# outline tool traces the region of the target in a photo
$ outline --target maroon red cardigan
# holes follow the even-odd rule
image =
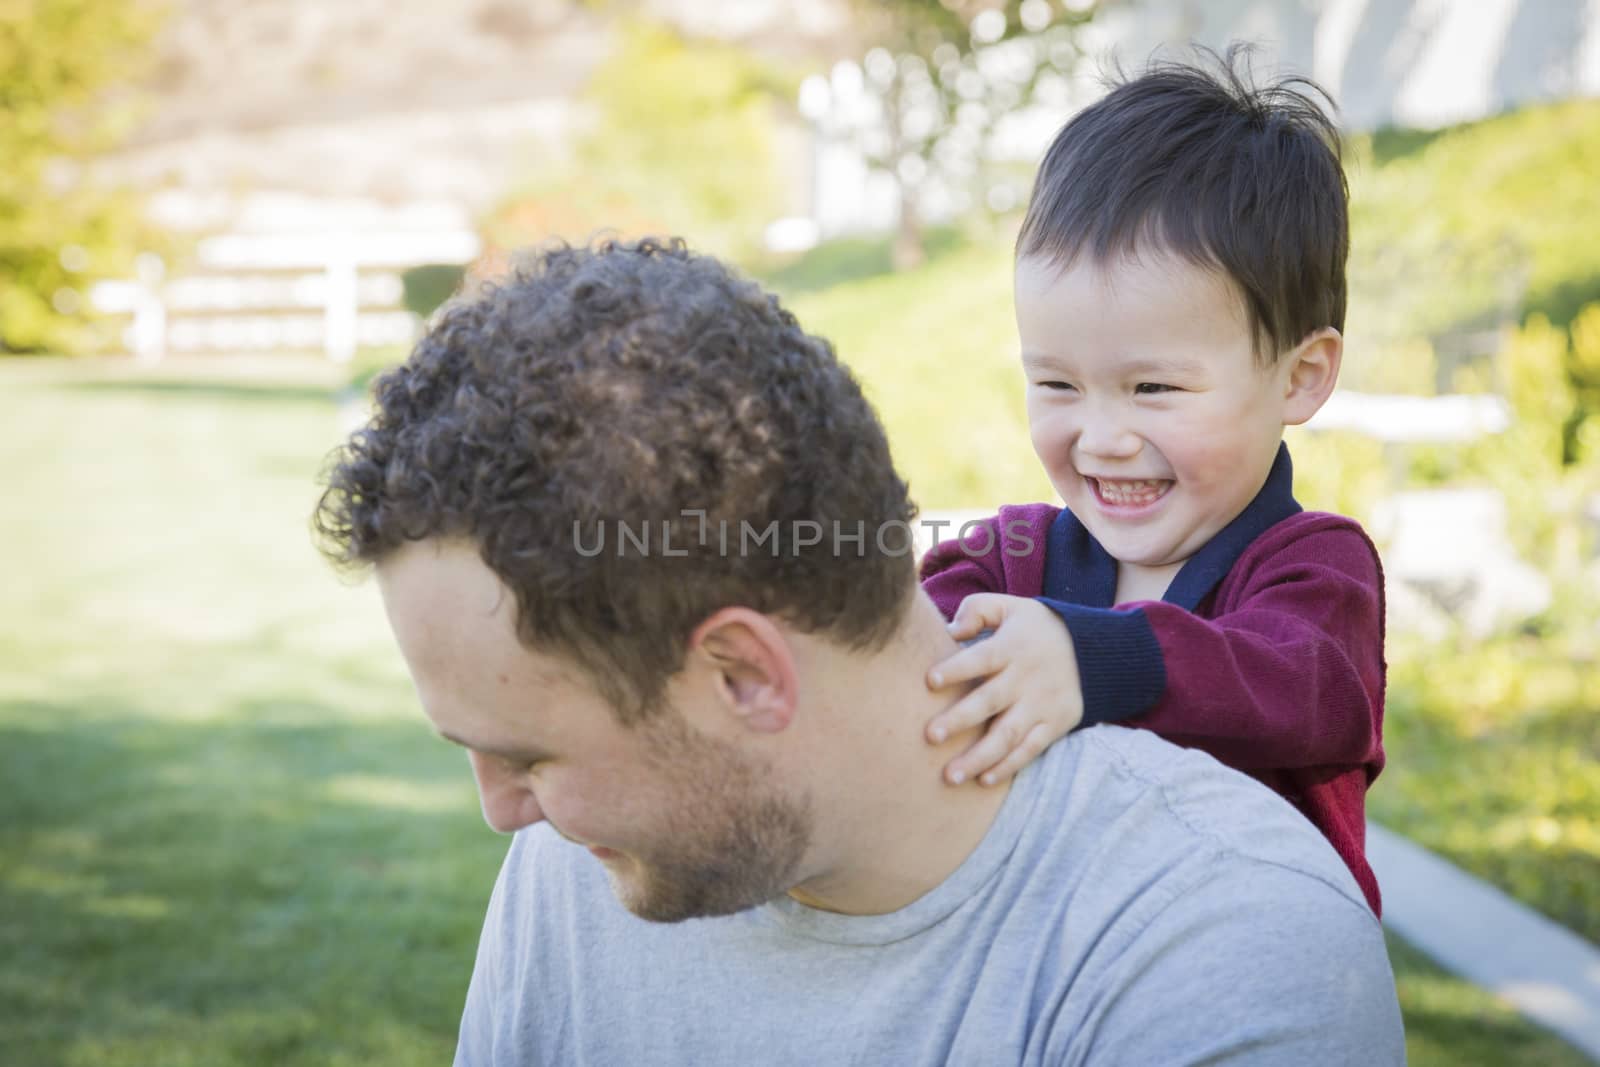
[[[1071,632],[1084,693],[1084,725],[1111,721],[1149,729],[1178,744],[1199,749],[1263,782],[1295,804],[1325,835],[1351,870],[1376,914],[1382,912],[1379,888],[1365,856],[1364,793],[1385,764],[1381,736],[1385,684],[1383,579],[1377,552],[1357,522],[1336,515],[1302,511],[1292,496],[1292,467],[1283,447],[1263,488],[1248,508],[1184,565],[1161,600],[1114,606],[1117,564],[1069,511],[1041,504],[1002,508],[999,515],[934,548],[922,561],[923,587],[948,619],[972,592],[997,592],[1038,598],[1060,616]]]

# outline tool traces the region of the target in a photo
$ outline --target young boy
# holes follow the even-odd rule
[[[960,640],[995,631],[933,668],[928,683],[936,689],[982,680],[980,685],[927,728],[930,741],[991,719],[983,738],[947,768],[948,781],[1002,781],[1075,726],[1109,722],[1144,727],[1249,773],[1291,801],[1321,829],[1350,868],[1376,913],[1381,897],[1364,853],[1364,792],[1383,766],[1383,594],[1379,558],[1360,526],[1345,517],[1303,511],[1295,500],[1283,428],[1306,422],[1331,394],[1341,364],[1348,200],[1335,127],[1294,79],[1254,89],[1230,52],[1216,74],[1195,66],[1163,65],[1119,87],[1061,129],[1041,166],[1017,244],[1015,297],[1032,443],[1065,507],[1014,506],[925,557],[922,580]]]

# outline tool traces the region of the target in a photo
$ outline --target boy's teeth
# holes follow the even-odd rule
[[[1156,480],[1123,480],[1115,481],[1096,479],[1096,486],[1101,496],[1110,502],[1126,504],[1147,503],[1161,496],[1165,482]]]

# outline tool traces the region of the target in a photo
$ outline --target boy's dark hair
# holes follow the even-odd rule
[[[506,282],[447,308],[405,363],[377,380],[372,419],[335,454],[313,522],[324,552],[338,564],[376,563],[407,541],[439,537],[468,538],[517,599],[517,635],[529,647],[571,657],[590,676],[626,725],[651,717],[669,677],[681,668],[693,628],[722,606],[744,605],[855,648],[879,648],[897,632],[916,585],[908,531],[915,513],[874,412],[827,342],[807,334],[773,296],[674,239],[543,249]],[[777,525],[777,540],[749,541],[741,524],[762,535]],[[880,529],[905,523],[902,533],[881,537]],[[591,551],[604,530],[604,550]]]
[[[1348,194],[1337,128],[1315,98],[1334,106],[1327,92],[1308,79],[1289,76],[1257,88],[1251,77],[1248,48],[1235,43],[1224,56],[1200,48],[1201,63],[1157,62],[1072,118],[1057,134],[1040,167],[1016,247],[1017,258],[1039,256],[1066,268],[1087,252],[1097,263],[1152,247],[1174,253],[1193,263],[1222,270],[1240,290],[1259,356],[1269,364],[1316,329],[1330,326],[1342,331],[1346,306],[1345,268],[1348,249]]]

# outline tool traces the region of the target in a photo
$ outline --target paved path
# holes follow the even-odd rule
[[[1382,888],[1385,925],[1450,971],[1503,997],[1529,1018],[1547,1027],[1600,1063],[1600,948],[1405,839],[1369,822],[1367,854]]]

